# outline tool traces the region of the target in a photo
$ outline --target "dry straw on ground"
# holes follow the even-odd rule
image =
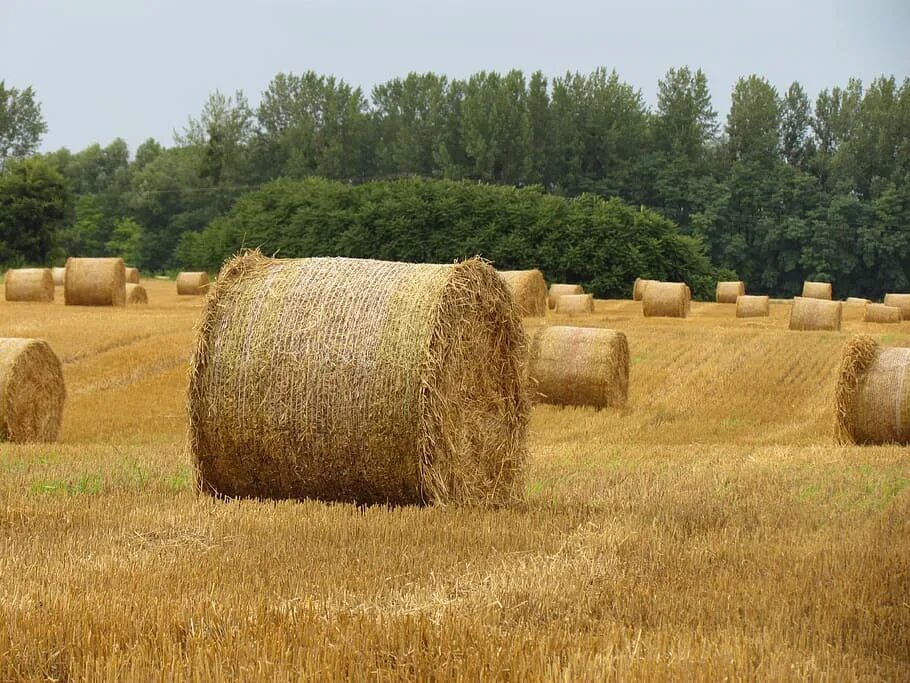
[[[146,290],[142,285],[131,283],[126,283],[126,304],[148,304],[148,298]]]
[[[44,268],[30,268],[26,269],[12,269],[7,271],[5,275],[5,297],[7,301],[22,302],[52,302],[54,298],[54,284],[51,270]]]
[[[716,288],[716,299],[717,303],[728,303],[735,304],[738,297],[745,295],[745,283],[741,281],[718,281]]]
[[[55,286],[63,286],[65,281],[65,277],[66,269],[63,267],[55,267],[51,269],[52,273],[53,281]]]
[[[67,261],[64,293],[66,305],[109,306],[121,306],[125,304],[125,268],[122,258],[75,258],[71,257]]]
[[[177,291],[178,295],[193,295],[195,296],[207,294],[209,287],[209,277],[207,272],[182,272],[177,275],[176,281]]]
[[[650,282],[644,292],[643,305],[643,313],[645,317],[675,317],[686,318],[691,304],[691,295],[686,283]]]
[[[657,280],[636,278],[633,287],[633,301],[642,301],[647,288],[650,284],[660,282]]]
[[[574,294],[572,295],[562,295],[557,298],[555,313],[574,315],[579,314],[594,313],[594,302],[592,294]]]
[[[478,258],[452,265],[409,264],[342,258],[268,259],[256,251],[236,257],[224,266],[206,304],[192,364],[188,400],[191,446],[200,489],[233,497],[302,498],[388,504],[433,503],[508,503],[522,496],[529,402],[526,392],[528,342],[509,289],[493,268]]]
[[[563,284],[555,283],[550,285],[548,296],[548,307],[555,310],[559,297],[566,295],[577,295],[585,293],[581,285],[573,284]]]
[[[842,305],[840,301],[829,301],[813,298],[795,297],[790,315],[789,329],[802,331],[821,330],[835,331],[840,330],[842,318]]]
[[[126,267],[125,272],[126,279],[126,283],[130,284],[140,284],[140,273],[138,268],[132,267]]]
[[[740,318],[753,317],[768,317],[770,314],[770,308],[769,297],[766,295],[742,295],[736,298],[736,317]]]
[[[900,308],[904,320],[910,320],[910,293],[886,293],[883,302],[886,305]]]
[[[34,339],[0,338],[0,440],[18,443],[55,441],[60,427],[66,392],[60,362],[46,341]]]
[[[832,300],[832,283],[822,282],[804,281],[802,296],[804,298],[809,298],[827,300]]]
[[[545,317],[547,306],[547,288],[546,283],[540,270],[534,269],[532,270],[508,271],[498,271],[512,292],[520,315],[524,317]]]
[[[835,440],[842,444],[855,443],[859,444],[910,443],[910,348],[881,347],[871,336],[860,335],[849,340],[844,346],[840,370],[835,391]]]
[[[625,333],[607,329],[555,326],[540,328],[534,336],[531,349],[530,375],[538,400],[550,404],[604,407],[624,406],[627,400],[630,362],[628,345]]]
[[[903,318],[901,309],[894,306],[889,306],[884,304],[870,303],[864,308],[864,322],[879,323],[900,323]]]

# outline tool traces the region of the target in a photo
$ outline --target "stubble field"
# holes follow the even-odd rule
[[[842,345],[852,332],[870,332],[889,345],[910,345],[910,324],[872,326],[848,308],[841,333],[788,332],[788,304],[773,303],[771,319],[736,320],[731,306],[695,303],[689,320],[645,319],[632,301],[597,301],[595,314],[571,319],[550,315],[549,323],[609,327],[627,332],[632,355],[629,406],[617,412],[535,406],[531,426],[527,505],[509,510],[370,508],[309,502],[220,502],[195,494],[185,445],[185,374],[202,300],[177,296],[172,282],[149,280],[150,306],[112,310],[63,307],[61,290],[54,305],[0,303],[0,336],[45,337],[62,360],[68,393],[60,443],[36,446],[0,445],[0,680],[351,679],[737,679],[900,680],[910,678],[910,449],[894,447],[835,447],[831,437],[833,383]]]

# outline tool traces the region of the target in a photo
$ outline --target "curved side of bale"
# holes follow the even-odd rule
[[[831,300],[832,298],[833,291],[831,283],[823,282],[804,281],[802,296],[804,298],[809,298],[827,300]]]
[[[572,294],[570,295],[562,295],[557,298],[555,312],[563,314],[585,314],[594,312],[594,302],[592,294]]]
[[[647,287],[651,284],[660,282],[656,280],[636,278],[636,279],[633,285],[633,301],[642,301]]]
[[[768,317],[770,313],[770,303],[769,296],[765,295],[742,295],[736,298],[736,317],[740,318],[753,317]]]
[[[126,283],[126,304],[148,304],[148,298],[146,290],[142,285],[131,283]]]
[[[452,265],[408,264],[344,258],[270,259],[252,251],[227,262],[207,299],[191,365],[188,402],[190,444],[199,488],[215,495],[398,504],[504,504],[522,497],[530,401],[526,392],[528,342],[509,289],[493,268],[478,258]]]
[[[125,270],[126,284],[140,284],[140,273],[138,268],[133,267],[126,267]]]
[[[809,331],[818,330],[837,331],[841,329],[842,313],[842,305],[840,301],[829,301],[812,298],[796,297],[792,305],[789,323],[789,330]]]
[[[653,282],[648,285],[644,292],[643,305],[643,313],[645,317],[673,317],[686,318],[691,304],[691,297],[686,283]]]
[[[105,306],[121,306],[125,304],[125,268],[123,260],[119,258],[79,258],[71,257],[67,261],[64,289],[65,305]]]
[[[871,303],[869,299],[857,297],[848,297],[845,301],[846,304],[855,306],[864,305]]]
[[[0,343],[0,437],[6,441],[19,443],[55,441],[59,432],[66,393],[60,362],[48,344],[42,340],[31,339],[1,338]]]
[[[207,272],[182,272],[177,275],[176,281],[177,291],[178,295],[182,295],[197,296],[206,294],[209,288],[209,277]]]
[[[900,323],[903,318],[901,309],[897,307],[882,304],[871,303],[865,306],[864,315],[864,322],[877,323]]]
[[[499,271],[500,276],[504,279],[512,292],[520,315],[524,317],[540,317],[545,316],[547,308],[547,299],[548,295],[546,283],[540,270],[535,269],[519,271]]]
[[[55,267],[51,269],[52,273],[53,281],[55,286],[63,286],[65,281],[65,277],[66,269],[63,267]]]
[[[742,281],[718,281],[716,288],[716,299],[717,303],[737,303],[737,298],[741,296],[745,295],[745,283]]]
[[[835,416],[834,433],[836,442],[842,444],[856,443],[861,444],[910,443],[910,348],[883,348],[871,337],[862,334],[845,343],[835,391]]]
[[[5,297],[7,301],[16,302],[52,302],[54,298],[54,284],[52,270],[44,268],[30,268],[26,269],[12,269],[7,271],[5,275]]]
[[[625,334],[609,329],[555,326],[540,328],[533,338],[531,350],[530,376],[539,401],[556,405],[594,406],[599,408],[624,406],[627,400],[629,376],[629,349]]]
[[[567,295],[577,295],[585,293],[581,285],[573,284],[561,284],[555,283],[550,285],[548,296],[548,307],[555,310],[559,297]]]
[[[910,294],[904,293],[886,293],[883,301],[884,305],[900,308],[903,320],[910,320]]]

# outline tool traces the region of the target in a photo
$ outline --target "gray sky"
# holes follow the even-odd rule
[[[763,2],[642,0],[623,2],[564,0],[557,2],[474,0],[270,0],[262,2],[226,0],[0,0],[0,76],[10,87],[34,86],[49,127],[43,149],[66,146],[75,152],[94,142],[106,144],[119,135],[133,150],[150,135],[170,146],[174,129],[181,129],[190,115],[198,115],[209,92],[243,90],[254,106],[275,73],[313,71],[333,74],[369,91],[373,84],[413,71],[434,71],[458,78],[479,70],[540,69],[550,77],[570,70],[588,72],[599,66],[614,68],[653,105],[657,81],[669,68],[686,65],[706,71],[716,109],[725,116],[732,87],[739,76],[755,73],[767,77],[780,91],[798,79],[813,98],[820,89],[843,84],[853,75],[867,83],[882,72],[902,79],[910,75],[910,0],[827,0],[767,0]]]

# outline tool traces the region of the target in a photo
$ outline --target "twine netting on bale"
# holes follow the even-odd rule
[[[900,308],[903,320],[910,320],[910,294],[902,293],[886,293],[883,302],[885,305]]]
[[[831,300],[833,291],[831,283],[823,282],[804,281],[802,296],[804,298],[809,298],[827,300]]]
[[[647,288],[650,284],[660,282],[655,280],[636,278],[633,287],[633,301],[642,301]]]
[[[644,291],[643,306],[643,313],[645,317],[676,317],[685,318],[688,313],[691,300],[687,285],[683,283],[651,282]]]
[[[581,285],[573,284],[559,284],[555,283],[550,285],[548,296],[548,307],[555,310],[559,297],[566,295],[579,295],[584,293],[583,287]]]
[[[509,287],[513,294],[520,315],[526,317],[540,317],[545,316],[547,308],[547,286],[540,270],[510,271],[500,271],[499,273]]]
[[[735,304],[738,297],[745,295],[745,284],[741,281],[718,281],[716,288],[716,299],[717,303],[730,303]]]
[[[140,284],[140,273],[138,268],[132,267],[126,267],[125,271],[126,283],[129,284]]]
[[[53,281],[55,286],[63,286],[65,281],[65,277],[66,269],[62,267],[55,267],[51,269],[52,273]]]
[[[77,258],[71,257],[67,261],[64,289],[65,305],[105,306],[121,306],[125,304],[125,268],[122,258]]]
[[[530,375],[538,399],[550,404],[604,407],[616,407],[625,405],[628,393],[629,369],[629,349],[625,334],[608,329],[555,326],[540,328],[534,336],[531,347]]]
[[[209,287],[209,277],[207,272],[182,272],[177,275],[176,281],[177,291],[178,295],[186,295],[195,296],[207,294]]]
[[[910,348],[882,347],[870,336],[860,335],[849,340],[844,346],[840,370],[835,390],[835,442],[842,444],[884,444],[889,443],[910,444]]]
[[[829,301],[813,298],[795,297],[791,311],[788,329],[804,331],[820,330],[835,331],[840,330],[842,318],[842,305],[840,301]]]
[[[557,298],[555,313],[574,315],[579,314],[594,313],[594,302],[592,294],[575,294],[573,295],[562,295]]]
[[[883,304],[871,303],[865,306],[864,315],[864,322],[879,323],[900,323],[903,318],[901,309]]]
[[[736,318],[757,317],[768,317],[770,313],[769,297],[766,295],[740,295],[736,301]]]
[[[56,440],[60,427],[66,392],[60,362],[46,341],[33,339],[0,338],[0,438],[5,441],[20,443],[33,442],[51,442]]]
[[[147,304],[148,302],[147,290],[141,285],[132,283],[126,283],[126,304]]]
[[[55,293],[52,273],[50,269],[40,268],[30,268],[26,269],[12,269],[7,271],[5,275],[5,297],[7,301],[16,302],[53,302]]]
[[[216,495],[399,504],[504,504],[521,498],[530,402],[526,393],[528,342],[510,291],[494,269],[478,258],[452,265],[408,264],[343,258],[269,259],[254,251],[234,258],[224,266],[206,302],[191,367],[188,400],[191,446],[199,488]]]

